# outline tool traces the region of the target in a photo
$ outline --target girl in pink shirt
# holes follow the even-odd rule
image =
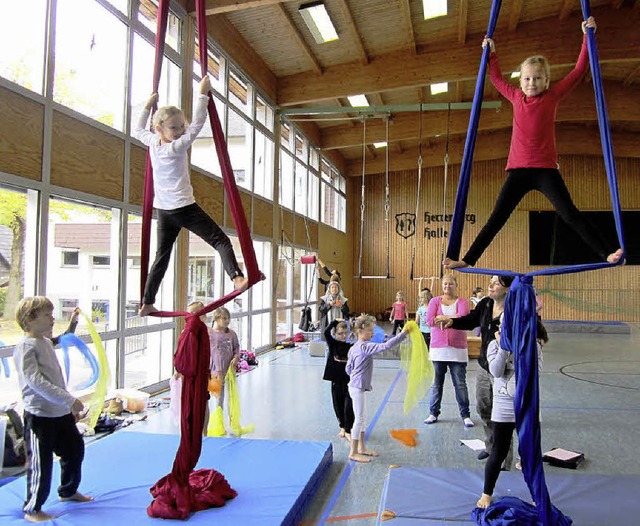
[[[592,226],[585,221],[576,207],[559,172],[555,136],[555,117],[558,104],[579,84],[587,71],[589,65],[586,38],[586,28],[597,29],[593,16],[581,24],[584,36],[581,51],[574,69],[565,77],[550,87],[550,67],[546,58],[538,55],[527,58],[520,66],[520,89],[514,86],[503,78],[493,40],[485,37],[483,47],[490,46],[489,75],[496,89],[513,105],[513,129],[507,165],[507,178],[497,199],[492,215],[460,262],[447,257],[442,263],[449,269],[461,268],[474,265],[506,222],[525,195],[533,190],[538,190],[548,198],[564,221],[603,259],[616,264],[624,254],[621,248],[610,254],[605,242],[599,238]]]
[[[404,295],[402,291],[398,291],[396,295],[396,301],[392,305],[392,311],[389,320],[393,322],[393,328],[392,335],[395,335],[398,329],[403,329],[405,322],[408,318],[407,309],[407,305],[404,299]]]

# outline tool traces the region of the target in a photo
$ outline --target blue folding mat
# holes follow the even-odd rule
[[[218,526],[254,525],[258,526],[297,525],[333,460],[332,444],[325,442],[220,438],[204,438],[200,460],[195,469],[206,467],[215,469],[223,474],[238,494],[237,498],[227,501],[225,506],[197,512],[187,519],[190,524],[214,524]],[[96,501],[88,503],[58,502],[56,488],[59,483],[59,463],[54,463],[52,490],[43,510],[59,517],[46,524],[63,525],[127,524],[137,526],[143,524],[161,524],[161,519],[148,518],[146,510],[152,499],[149,489],[160,478],[170,472],[179,441],[179,435],[142,433],[122,431],[95,442],[87,447],[83,467],[83,479],[79,490],[94,497]],[[22,477],[0,488],[0,524],[25,524],[21,510],[26,490],[25,478]]]
[[[384,522],[385,526],[404,526],[458,524],[475,524],[470,515],[482,491],[485,472],[476,470],[433,468],[401,467],[390,470],[384,486],[376,525],[382,524],[382,511],[389,510],[397,516]],[[546,473],[546,480],[553,503],[573,520],[573,524],[581,526],[602,526],[608,524],[636,524],[638,513],[637,499],[640,492],[640,477],[628,475],[617,476],[584,474],[566,469],[564,473]],[[532,501],[521,471],[507,471],[500,474],[494,493],[494,499],[505,496],[518,497],[526,502]]]

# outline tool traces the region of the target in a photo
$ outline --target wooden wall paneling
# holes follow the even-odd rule
[[[44,119],[44,109],[42,105],[7,89],[0,87],[0,115],[2,115],[2,125],[5,131],[10,130],[10,133],[3,133],[0,137],[0,171],[35,180],[41,180]]]
[[[257,235],[272,238],[274,234],[273,215],[273,204],[257,197],[253,197],[253,223],[252,232]]]
[[[550,319],[605,320],[640,321],[640,280],[638,267],[629,266],[601,271],[557,276],[552,278],[537,278],[535,284],[542,292],[545,303],[543,318]],[[396,214],[414,214],[417,185],[417,169],[391,173],[390,250],[392,279],[354,279],[350,300],[352,310],[377,313],[391,305],[397,290],[403,290],[412,311],[417,301],[418,282],[409,280],[413,237],[403,238],[396,230]],[[442,166],[423,169],[419,214],[415,220],[416,252],[415,277],[440,276],[441,247],[442,235],[448,236],[449,218],[442,218],[444,179]],[[550,210],[554,209],[543,196],[534,192],[525,198],[479,261],[477,266],[525,272],[538,268],[529,266],[529,210]],[[504,180],[505,159],[474,163],[461,251],[463,255],[488,218]],[[585,210],[606,210],[611,208],[608,188],[601,157],[566,156],[561,159],[563,175],[578,207]],[[363,262],[363,275],[386,273],[386,244],[384,236],[384,175],[367,176],[366,187]],[[640,187],[637,183],[640,176],[640,160],[622,159],[617,162],[620,193],[627,208],[640,208]],[[357,275],[360,232],[360,179],[348,179],[349,202],[353,204],[347,230],[353,254],[353,273]],[[489,276],[457,273],[459,295],[467,297],[476,286],[487,287]],[[446,214],[452,214],[460,166],[449,167],[446,202]],[[433,293],[441,293],[439,278],[435,283]],[[614,282],[608,277],[612,272],[617,276]]]
[[[252,199],[251,195],[244,191],[239,188],[240,197],[244,211],[246,216],[247,224],[250,225],[252,224],[252,209],[251,207]],[[229,208],[228,200],[225,196],[225,227],[235,230],[235,226],[233,221],[233,217],[231,216],[231,212]]]
[[[307,240],[305,224],[305,219],[299,215],[295,215],[294,233],[294,237],[293,241],[296,245],[304,247],[311,251],[314,249],[312,245],[309,249],[309,244]]]
[[[311,220],[307,220],[307,225],[311,246],[315,248],[313,249],[317,251],[319,244],[318,238],[319,234],[319,226],[317,222]],[[344,234],[341,236],[344,237]]]
[[[64,114],[54,111],[53,116],[51,167],[51,183],[56,185],[90,194],[118,200],[123,200],[124,176],[124,141],[112,135]]]
[[[129,180],[129,203],[142,206],[144,194],[144,178],[147,154],[147,150],[132,144],[130,147],[130,165],[129,169],[130,173]]]
[[[286,242],[293,243],[294,235],[294,217],[292,213],[285,210],[281,210],[281,221],[280,230],[277,234],[277,239],[281,240],[281,231],[284,230],[285,240],[285,246],[288,246]]]
[[[341,282],[346,295],[349,300],[350,311],[354,311],[350,297],[353,290],[354,283],[352,279],[353,257],[352,239],[347,234],[321,223],[309,222],[312,244],[314,239],[313,235],[314,227],[317,231],[317,241],[314,246],[318,247],[318,257],[330,268],[339,270],[341,274]],[[320,294],[325,293],[321,289]]]
[[[191,181],[193,188],[196,201],[201,207],[206,212],[211,216],[213,220],[221,226],[223,226],[224,216],[223,206],[224,198],[224,188],[222,183],[195,170],[192,170],[191,177]]]

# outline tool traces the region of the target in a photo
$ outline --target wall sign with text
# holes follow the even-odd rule
[[[424,240],[448,238],[448,230],[445,229],[450,223],[453,217],[453,214],[433,214],[426,210],[422,215],[424,224],[420,225]],[[416,234],[417,229],[416,220],[416,215],[408,212],[395,214],[396,222],[396,233],[400,236],[406,239]],[[465,216],[465,221],[471,224],[476,224],[476,217],[475,213],[467,213]]]

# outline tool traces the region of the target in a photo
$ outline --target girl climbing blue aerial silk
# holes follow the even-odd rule
[[[493,275],[497,274],[515,276],[506,299],[501,344],[504,348],[514,353],[516,380],[515,413],[524,477],[536,506],[530,505],[512,497],[497,499],[486,509],[476,508],[471,515],[478,525],[516,524],[567,525],[572,523],[571,519],[563,515],[550,501],[543,470],[539,418],[539,395],[537,346],[536,302],[533,287],[533,276],[583,272],[613,266],[609,262],[546,268],[525,274],[484,268],[470,268],[456,269],[462,272]],[[465,213],[486,72],[490,50],[488,46],[483,49],[463,157],[447,253],[448,258],[459,260]],[[615,163],[612,148],[594,31],[588,27],[587,40],[604,158],[619,246],[625,251]],[[493,37],[501,4],[501,0],[493,0],[486,37]],[[591,15],[588,0],[581,0],[584,20]],[[624,256],[615,265],[624,263]]]

